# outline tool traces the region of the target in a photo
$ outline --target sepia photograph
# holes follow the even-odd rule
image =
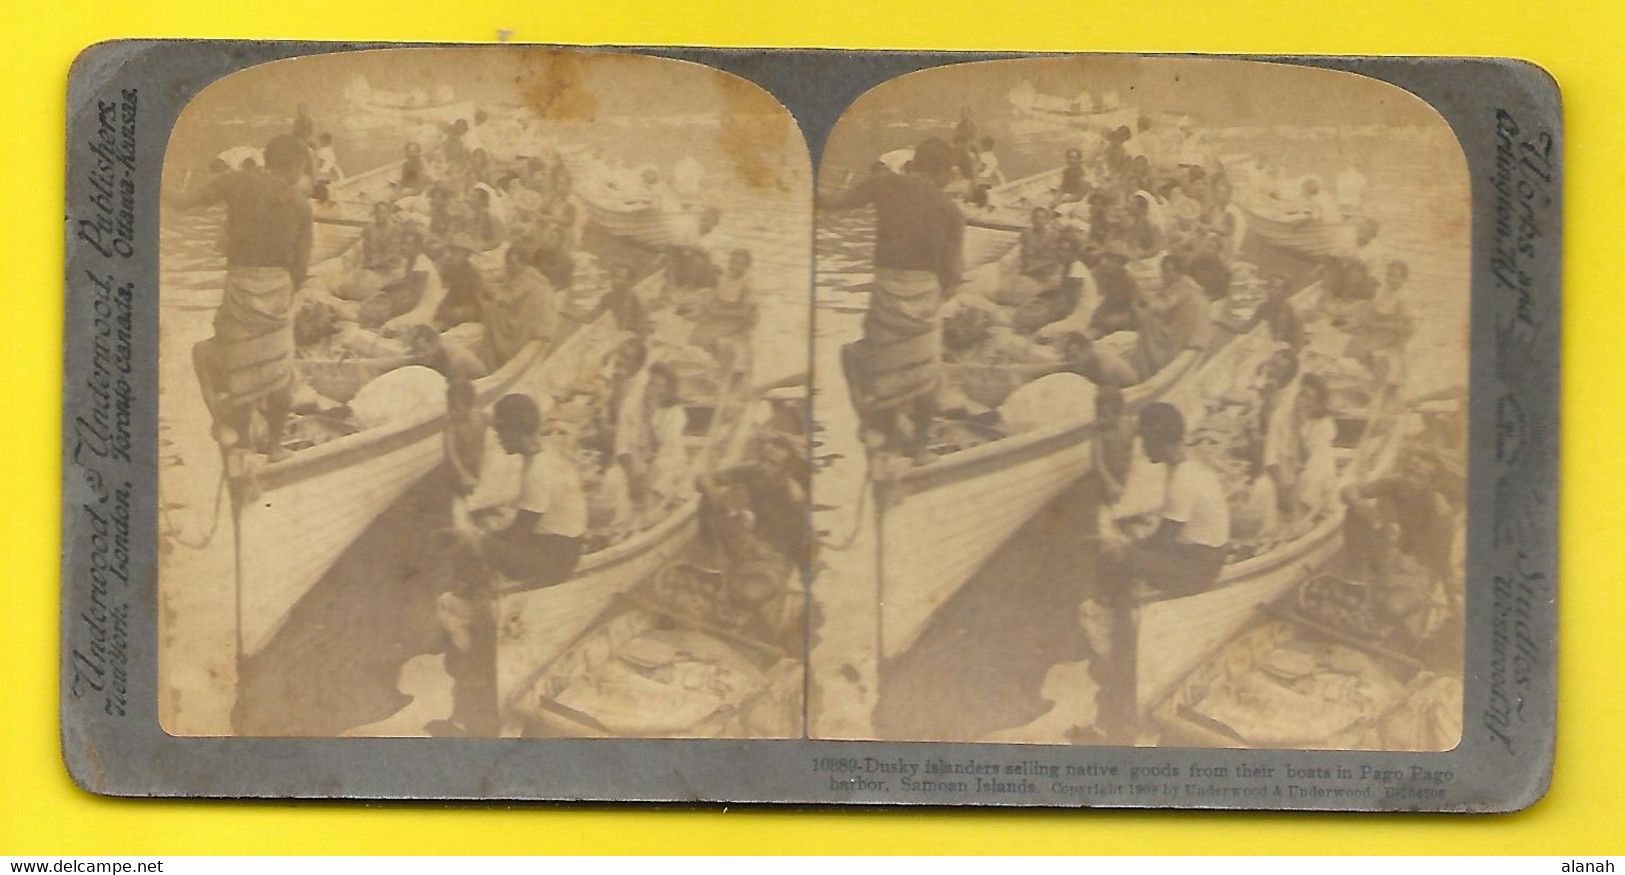
[[[810,559],[809,329],[813,185],[808,151],[788,110],[747,80],[690,62],[592,50],[407,48],[312,55],[253,66],[211,84],[185,107],[163,153],[159,307],[159,723],[171,736],[800,737],[804,734],[805,570]]]
[[[821,545],[809,637],[809,731],[813,738],[1249,749],[1445,751],[1462,739],[1471,196],[1466,159],[1450,127],[1430,105],[1398,87],[1354,73],[1248,60],[1096,56],[984,61],[913,72],[870,89],[839,119],[822,153],[817,180],[813,517]]]

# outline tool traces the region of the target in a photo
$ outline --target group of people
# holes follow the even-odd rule
[[[930,137],[906,154],[893,153],[844,192],[819,196],[821,209],[875,206],[874,283],[860,339],[846,347],[843,358],[861,433],[872,452],[928,463],[967,433],[977,442],[1029,427],[1034,406],[1058,418],[1081,419],[1077,403],[1093,403],[1095,474],[1102,504],[1097,599],[1089,603],[1101,631],[1092,638],[1102,690],[1098,732],[1108,739],[1132,740],[1137,714],[1132,633],[1135,607],[1147,600],[1195,594],[1215,586],[1228,560],[1296,536],[1345,505],[1365,524],[1368,543],[1387,537],[1412,546],[1437,583],[1446,576],[1449,516],[1442,511],[1393,512],[1382,500],[1404,492],[1402,477],[1347,485],[1342,466],[1355,435],[1339,417],[1349,398],[1367,398],[1364,416],[1398,392],[1413,321],[1405,303],[1408,264],[1382,255],[1374,222],[1362,223],[1357,248],[1324,257],[1295,288],[1284,274],[1263,272],[1241,255],[1248,217],[1233,200],[1237,183],[1187,123],[1159,149],[1159,139],[1125,127],[1100,134],[1088,159],[1084,146],[1069,148],[1053,188],[1024,190],[1018,203],[1003,202],[980,173],[975,123],[967,112],[949,141]],[[1196,404],[1153,402],[1131,411],[1124,394],[1186,354],[1210,358],[1221,334],[1229,335],[1228,367],[1206,369]],[[1017,208],[1027,213],[1013,250],[997,264],[965,270],[965,235],[1005,227]],[[978,429],[955,429],[955,420],[975,420]],[[1316,222],[1336,204],[1324,196]],[[1349,176],[1341,185],[1352,193],[1361,181]],[[1305,199],[1326,194],[1306,184]],[[1039,402],[1018,403],[1031,390]]]

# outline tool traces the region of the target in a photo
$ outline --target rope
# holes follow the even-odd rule
[[[822,538],[820,544],[823,549],[839,552],[843,552],[851,548],[863,527],[866,501],[873,487],[872,477],[865,476],[863,485],[858,496],[854,513],[854,521],[851,531],[846,534],[838,545]]]
[[[180,528],[170,517],[167,505],[160,499],[160,512],[168,534],[176,544],[188,549],[199,550],[208,546],[219,529],[222,502],[226,492],[227,480],[223,466],[218,481],[211,521],[207,532],[200,541],[192,542],[180,536]]]

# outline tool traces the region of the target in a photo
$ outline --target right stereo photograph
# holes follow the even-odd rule
[[[817,168],[812,520],[822,546],[809,593],[808,729],[811,738],[1266,749],[1434,751],[1455,748],[1462,734],[1470,194],[1466,159],[1448,124],[1422,100],[1395,86],[1353,73],[1256,61],[1102,56],[976,62],[911,73],[868,91],[837,122]]]

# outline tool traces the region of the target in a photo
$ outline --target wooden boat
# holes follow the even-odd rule
[[[366,224],[372,221],[372,207],[379,201],[388,201],[396,198],[402,161],[395,161],[333,183],[329,195],[336,205],[336,210],[331,214],[318,217],[314,225],[310,261],[314,265],[341,256],[359,240]]]
[[[1356,216],[1339,222],[1316,221],[1287,202],[1262,196],[1252,190],[1256,168],[1253,156],[1243,153],[1221,155],[1219,161],[1234,187],[1233,202],[1247,218],[1247,232],[1266,244],[1312,258],[1355,250],[1360,222]]]
[[[574,190],[588,218],[609,234],[652,248],[697,244],[716,215],[713,208],[701,201],[687,200],[656,206],[616,191],[602,176],[589,179]]]
[[[1307,531],[1264,552],[1226,566],[1213,590],[1195,595],[1142,604],[1138,625],[1137,700],[1142,712],[1166,697],[1177,683],[1260,615],[1260,611],[1327,564],[1342,547],[1345,508],[1339,503]],[[1369,412],[1358,443],[1340,474],[1341,486],[1384,475],[1394,464],[1402,447],[1393,407]]]
[[[256,653],[269,642],[300,598],[317,582],[376,517],[441,462],[444,403],[419,409],[400,419],[300,451],[286,459],[230,472],[236,535],[239,650],[244,656]],[[558,372],[574,353],[615,330],[602,319],[575,332],[550,355],[538,342],[528,345],[494,373],[474,382],[479,405],[487,406],[509,392],[545,393]],[[335,200],[370,205],[374,200],[391,198],[399,162],[342,181]],[[329,248],[347,239],[346,249],[312,268],[313,277],[355,271],[361,262],[360,223],[332,226]],[[501,251],[478,255],[475,262],[485,271],[497,269]],[[658,272],[643,281],[646,285],[664,280]]]
[[[1009,255],[1018,245],[1021,232],[1030,226],[1033,209],[1040,206],[1050,206],[1063,171],[1057,168],[1012,181],[988,190],[988,207],[977,207],[968,203],[962,203],[965,225],[963,244],[963,259],[967,271],[995,262]],[[1160,252],[1142,259],[1132,260],[1126,267],[1141,287],[1160,285]]]
[[[1094,101],[1086,95],[1071,99],[1037,92],[1030,82],[1024,81],[1011,90],[1009,97],[1012,106],[1018,115],[1067,126],[1111,130],[1126,126],[1132,130],[1137,128],[1141,115],[1140,108],[1131,105],[1096,110]]]
[[[1359,221],[1324,222],[1311,219],[1308,215],[1277,202],[1269,202],[1254,195],[1238,193],[1235,202],[1247,216],[1249,233],[1267,244],[1309,257],[1321,257],[1355,250],[1358,237]]]
[[[472,121],[477,110],[473,100],[458,100],[429,103],[413,103],[403,100],[398,96],[384,96],[357,102],[355,106],[360,111],[405,122],[425,122],[448,123],[461,119]]]
[[[1034,207],[1050,205],[1062,171],[1055,169],[1011,181],[988,190],[988,207],[978,207],[968,203],[960,204],[965,220],[963,244],[963,259],[967,270],[999,260],[1018,245],[1020,232],[1031,225],[1031,215]]]
[[[442,461],[444,404],[424,407],[398,420],[301,451],[284,460],[266,464],[234,478],[234,490],[240,644],[243,655],[256,653],[269,642],[299,599],[328,571],[347,547],[389,506]],[[571,355],[614,327],[602,321],[574,333],[549,356],[538,342],[528,345],[496,372],[475,382],[477,401],[483,408],[509,392],[545,394],[558,367],[554,362],[571,362]]]
[[[800,734],[802,670],[799,654],[788,654],[777,645],[753,639],[655,601],[631,593],[614,596],[608,615],[573,640],[520,688],[510,706],[529,734],[563,737],[613,737],[627,734],[627,727],[609,727],[599,717],[568,705],[572,693],[616,671],[618,662],[639,639],[651,634],[704,635],[699,641],[732,665],[730,676],[740,681],[729,694],[713,701],[697,695],[701,708],[679,714],[683,701],[668,702],[675,708],[650,707],[648,702],[638,702],[636,737],[793,737]]]
[[[881,607],[880,652],[887,658],[908,650],[936,610],[970,579],[999,547],[1036,514],[1092,468],[1093,409],[1067,421],[956,452],[925,465],[876,479],[877,572]],[[1193,422],[1204,408],[1200,392],[1207,374],[1228,373],[1269,328],[1256,324],[1241,336],[1214,324],[1214,342],[1206,350],[1186,350],[1147,381],[1124,391],[1127,416],[1151,401],[1167,401],[1180,407]],[[1240,579],[1250,581],[1275,566],[1266,559],[1237,566]],[[1298,301],[1316,296],[1320,287],[1316,283],[1297,292]]]
[[[496,606],[498,629],[496,668],[499,701],[506,712],[526,708],[517,701],[534,686],[540,673],[572,645],[624,593],[673,563],[687,550],[698,532],[700,495],[684,497],[660,522],[621,542],[583,556],[569,582],[543,588],[530,588],[516,584],[499,592]],[[705,435],[691,439],[690,452],[697,465],[704,468],[737,457],[751,433],[744,419],[749,402],[758,395],[758,390],[737,388],[741,381],[734,381],[711,410]]]
[[[881,653],[888,658],[908,650],[933,614],[1027,521],[1092,468],[1093,409],[1069,420],[960,451],[877,480],[876,517],[881,610]],[[1206,351],[1186,350],[1150,379],[1124,392],[1128,415],[1151,401],[1181,402],[1181,392],[1198,382],[1203,371],[1230,366],[1237,335],[1215,326],[1215,341]]]

